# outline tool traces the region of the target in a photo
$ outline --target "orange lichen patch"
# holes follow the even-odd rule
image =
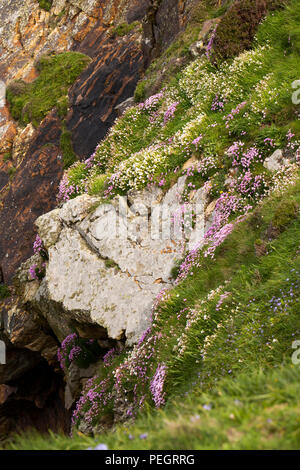
[[[161,254],[170,254],[176,252],[176,250],[172,249],[173,248],[169,246],[167,247],[162,250],[161,249]]]
[[[82,42],[95,25],[96,25],[97,21],[95,18],[88,18],[87,20],[80,31],[73,36],[74,40],[78,42]]]
[[[11,120],[8,108],[5,106],[4,108],[0,108],[0,153],[8,152],[11,150],[14,138],[16,134],[16,127],[13,121]]]
[[[16,45],[21,46],[22,48],[21,37],[20,24],[20,20],[18,19],[15,26],[15,30],[13,40],[13,44]]]
[[[44,37],[48,29],[48,24],[50,16],[48,12],[41,12],[38,10],[32,12],[25,27],[22,30],[22,36],[23,42],[28,41],[32,41],[33,38]]]
[[[23,78],[23,79],[26,83],[30,83],[34,81],[37,78],[38,74],[38,73],[34,66],[31,66],[27,69],[29,70],[24,71]]]
[[[59,144],[61,132],[60,121],[53,111],[43,121],[31,140],[28,150],[8,187],[1,195],[3,206],[0,215],[1,236],[0,241],[0,264],[3,270],[5,280],[9,280],[18,266],[32,254],[32,241],[34,237],[34,221],[41,214],[53,209],[56,203],[56,196],[59,182],[63,172],[62,161],[58,157],[60,153]]]

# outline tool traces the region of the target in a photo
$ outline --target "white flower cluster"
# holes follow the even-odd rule
[[[267,110],[270,104],[278,104],[277,99],[278,99],[279,91],[274,85],[274,74],[270,73],[264,77],[264,79],[259,82],[256,86],[254,92],[254,96],[250,106],[250,109],[254,114],[262,116],[264,118],[266,116]]]
[[[213,97],[217,95],[224,99],[241,99],[245,93],[240,83],[240,79],[247,73],[254,74],[263,67],[263,61],[265,52],[270,48],[267,45],[242,53],[231,62],[225,62],[218,70],[213,68],[207,59],[203,57],[190,64],[185,70],[182,78],[179,83],[180,87],[187,95],[193,104],[198,106],[202,109],[209,104]]]
[[[120,163],[120,164],[115,170],[118,175],[118,178],[116,183],[118,188],[122,190],[133,189],[139,189],[152,182],[154,177],[162,172],[166,168],[168,161],[171,157],[174,150],[172,145],[156,144],[158,145],[151,146],[134,154],[126,160]]]
[[[201,57],[190,64],[185,70],[182,77],[179,82],[179,85],[182,91],[184,91],[190,100],[194,105],[199,104],[203,106],[216,92],[220,87],[222,78],[219,73],[211,70],[211,66],[207,58]]]
[[[189,145],[194,139],[198,137],[200,133],[203,126],[204,120],[206,116],[204,113],[199,113],[196,117],[188,122],[183,128],[183,129],[177,132],[174,137],[174,143],[184,147],[185,146]]]
[[[191,330],[194,324],[195,324],[201,320],[207,322],[211,319],[208,313],[209,302],[215,299],[215,298],[219,298],[224,288],[222,285],[217,288],[209,292],[206,297],[201,300],[194,309],[190,309],[186,315],[186,324],[184,329],[182,333],[178,338],[177,343],[174,347],[174,351],[180,356],[182,356],[186,350],[191,337]],[[203,329],[200,333],[204,333]]]

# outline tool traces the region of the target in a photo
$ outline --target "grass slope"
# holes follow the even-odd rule
[[[147,394],[143,411],[138,412],[135,424],[118,425],[115,430],[95,437],[87,437],[74,429],[73,438],[52,434],[47,437],[29,433],[16,438],[7,447],[22,449],[83,449],[103,442],[111,449],[292,449],[300,448],[299,366],[292,364],[293,341],[300,337],[299,300],[300,251],[299,246],[300,221],[298,209],[300,201],[300,181],[282,193],[272,194],[245,221],[240,223],[222,246],[217,249],[214,259],[205,259],[203,264],[193,268],[193,274],[171,291],[158,307],[151,336],[159,339],[155,345],[155,354],[147,361],[147,368],[153,373],[160,362],[166,364],[168,372],[165,383],[166,405],[163,410],[153,410],[152,399],[145,385],[138,392]],[[127,371],[126,391],[131,390],[138,378]],[[93,419],[100,422],[107,410],[103,409]],[[221,287],[226,279],[227,296],[220,302],[225,289]],[[145,350],[142,344],[137,350],[142,357]],[[116,362],[107,367],[106,376],[109,368],[116,371]],[[122,364],[123,357],[114,359]],[[269,236],[273,229],[276,236]],[[259,250],[263,242],[265,250]]]
[[[42,56],[36,65],[37,71],[40,73],[34,82],[27,84],[21,80],[12,82],[8,87],[7,92],[7,98],[9,103],[12,116],[22,124],[26,125],[30,122],[37,126],[40,122],[53,107],[56,106],[61,116],[65,116],[68,105],[68,100],[67,93],[69,88],[91,60],[83,54],[75,52],[65,52],[60,54]]]
[[[131,108],[116,123],[88,160],[74,165],[66,172],[61,187],[60,198],[65,200],[87,191],[109,198],[119,193],[126,194],[129,189],[141,189],[150,183],[158,184],[166,190],[183,173],[182,166],[192,155],[196,160],[195,168],[189,169],[186,190],[187,199],[190,191],[207,185],[211,202],[217,203],[212,238],[203,248],[187,253],[174,274],[177,278],[173,289],[161,292],[154,304],[152,324],[135,347],[119,354],[114,350],[94,377],[88,382],[75,411],[73,437],[25,435],[17,438],[9,446],[19,448],[85,448],[103,442],[113,449],[132,448],[299,448],[299,369],[291,363],[294,341],[300,337],[299,303],[300,252],[299,247],[300,220],[299,215],[300,193],[299,166],[300,130],[297,107],[291,101],[292,81],[299,79],[300,23],[300,3],[293,0],[288,7],[269,16],[260,26],[252,49],[215,67],[206,56],[197,59],[180,72],[166,89],[139,106]],[[292,159],[283,171],[271,172],[262,163],[277,149],[282,149]],[[113,421],[115,409],[124,411],[123,419],[133,418],[125,425],[117,425],[113,431],[105,432],[108,423]],[[103,430],[102,435],[91,438],[83,436],[80,431],[86,425]],[[232,184],[225,183],[230,175]]]
[[[218,389],[213,392],[199,395],[199,390],[180,400],[180,406],[172,402],[165,411],[149,412],[138,418],[134,426],[119,426],[115,432],[94,437],[75,434],[72,440],[66,436],[51,434],[47,437],[32,433],[17,437],[7,448],[13,450],[85,450],[104,443],[109,449],[116,450],[158,450],[163,449],[172,450],[207,450],[211,449],[238,450],[299,449],[300,435],[299,393],[300,369],[289,364],[267,372],[257,370],[250,373],[242,374],[235,380],[223,379],[220,383]]]

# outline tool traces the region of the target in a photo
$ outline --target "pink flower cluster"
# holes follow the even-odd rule
[[[116,348],[112,348],[107,352],[103,358],[103,361],[106,366],[111,365],[111,363],[114,358],[116,354],[117,353]]]
[[[60,202],[64,202],[68,201],[71,197],[73,195],[77,193],[75,192],[79,192],[79,188],[69,184],[69,182],[67,174],[65,173],[59,184],[59,191],[57,196],[57,200]]]
[[[105,407],[111,404],[113,399],[112,394],[110,390],[111,386],[110,378],[106,378],[99,383],[98,382],[98,376],[96,375],[87,381],[84,391],[76,405],[76,407],[72,417],[72,425],[76,425],[83,416],[85,421],[89,426],[92,426],[93,422],[97,417],[101,416],[101,413]]]
[[[57,355],[61,368],[66,371],[66,370],[74,360],[79,367],[87,367],[91,362],[95,362],[98,356],[100,350],[97,342],[93,339],[84,339],[79,337],[75,332],[69,335],[62,341],[61,346],[58,350]]]
[[[85,163],[86,169],[90,169],[94,165],[94,161],[96,154],[96,150],[90,157],[86,159],[84,163]]]
[[[230,294],[230,292],[227,292],[227,291],[222,294],[221,294],[218,302],[216,306],[216,311],[219,311],[224,302],[228,297]]]
[[[195,145],[196,149],[197,150],[198,150],[201,139],[202,141],[203,136],[201,134],[191,142],[193,143],[191,144]]]
[[[243,152],[244,142],[234,142],[234,144],[229,148],[227,152],[230,157],[234,159],[232,163],[233,167],[239,167],[243,170],[249,169],[252,164],[259,162],[263,162],[263,158],[261,154],[258,149],[254,146],[250,148]]]
[[[275,147],[275,144],[273,139],[271,138],[265,138],[264,141],[265,145],[269,146],[273,148]]]
[[[66,359],[69,358],[69,351],[70,349],[71,351],[74,346],[77,339],[77,333],[73,333],[69,335],[62,341],[60,350],[59,348],[58,350],[57,355],[61,367],[64,371],[66,364]]]
[[[193,273],[192,269],[198,267],[200,267],[199,256],[200,251],[200,247],[199,245],[195,245],[193,249],[189,251],[189,253],[181,264],[179,269],[179,273],[177,279],[176,277],[175,283],[176,285],[183,280],[187,278],[188,275],[193,275]]]
[[[163,364],[159,364],[157,367],[156,371],[150,383],[150,389],[154,403],[155,403],[156,408],[158,408],[163,405],[164,405],[165,401],[165,394],[163,390],[166,377],[167,367]]]
[[[45,273],[45,268],[46,264],[44,262],[41,267],[37,267],[39,266],[36,264],[31,265],[28,272],[32,280],[40,280],[44,277]]]
[[[36,238],[33,245],[33,249],[35,254],[37,254],[41,252],[44,248],[43,247],[43,243],[40,237],[38,236],[40,235],[36,235]]]
[[[248,102],[244,101],[243,102],[236,106],[236,108],[232,109],[230,113],[226,116],[224,118],[225,122],[225,126],[228,130],[231,121],[233,120],[235,116],[239,114],[242,109],[244,108],[247,103]]]
[[[212,225],[205,235],[205,239],[210,239],[226,224],[227,224],[229,219],[232,214],[240,211],[244,208],[244,204],[241,198],[237,196],[227,193],[223,193],[217,201],[215,208],[213,221]]]
[[[179,104],[179,102],[173,102],[166,111],[164,115],[164,125],[165,125],[170,121],[168,120],[173,119],[177,108]]]
[[[161,100],[164,96],[164,90],[162,90],[162,91],[150,97],[143,103],[141,103],[138,105],[139,109],[142,109],[148,111],[152,111],[157,107]]]
[[[214,98],[212,103],[211,110],[214,111],[222,111],[224,108],[226,100],[223,100],[219,97],[218,93]]]
[[[240,176],[235,184],[235,190],[242,195],[253,198],[257,200],[261,199],[263,197],[264,193],[267,188],[267,184],[265,180],[263,175],[253,175],[249,169],[246,173]]]
[[[229,223],[222,227],[218,232],[214,233],[214,235],[212,238],[211,243],[208,249],[205,251],[204,256],[206,257],[211,256],[209,257],[214,257],[215,249],[219,246],[224,242],[228,235],[232,233],[234,227],[234,223]]]

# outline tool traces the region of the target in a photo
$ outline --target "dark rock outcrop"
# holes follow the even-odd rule
[[[59,146],[59,141],[61,132],[59,119],[54,112],[46,117],[35,134],[27,152],[10,185],[1,197],[0,224],[1,229],[0,248],[0,264],[3,270],[4,282],[9,282],[17,267],[32,254],[32,244],[34,237],[34,230],[33,223],[37,216],[54,207],[56,200],[57,187],[63,173],[63,169]]]
[[[73,149],[80,158],[88,157],[94,150],[99,141],[103,138],[116,119],[117,115],[115,107],[123,101],[133,95],[142,68],[142,53],[140,45],[141,35],[138,31],[121,38],[112,39],[99,25],[87,36],[79,48],[80,52],[92,55],[94,59],[72,87],[69,94],[71,108],[67,118],[67,127],[72,133]]]

